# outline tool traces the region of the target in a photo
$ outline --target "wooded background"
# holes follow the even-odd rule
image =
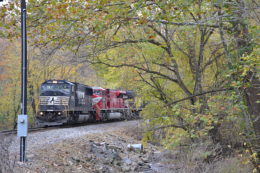
[[[65,79],[90,85],[101,86],[105,88],[121,88],[134,90],[138,93],[139,105],[145,105],[142,114],[146,129],[143,141],[152,141],[160,144],[167,148],[172,148],[182,144],[190,143],[211,138],[214,144],[221,144],[225,149],[232,148],[242,148],[251,154],[249,159],[259,172],[260,140],[260,124],[259,51],[259,31],[260,27],[259,2],[252,0],[141,0],[72,0],[29,0],[27,6],[28,19],[27,23],[29,44],[28,53],[28,102],[30,119],[32,124],[37,110],[40,83],[47,79]],[[0,80],[0,128],[12,128],[20,111],[20,34],[19,1],[15,0],[0,7]]]

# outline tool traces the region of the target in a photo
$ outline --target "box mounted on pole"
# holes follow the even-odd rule
[[[20,137],[26,137],[28,133],[28,116],[26,115],[18,115],[17,128],[17,136]]]

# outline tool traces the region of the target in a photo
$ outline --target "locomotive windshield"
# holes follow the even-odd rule
[[[43,84],[41,87],[41,96],[66,96],[70,95],[71,91],[71,85],[67,84]]]

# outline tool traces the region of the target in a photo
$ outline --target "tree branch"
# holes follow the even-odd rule
[[[207,91],[200,93],[192,95],[188,97],[186,97],[182,99],[174,101],[168,104],[167,106],[175,104],[179,102],[181,102],[195,97],[211,93],[219,92],[224,91],[233,90],[233,88],[220,88],[222,89],[217,89],[209,91]]]
[[[176,128],[180,128],[186,131],[188,129],[184,126],[182,125],[178,125],[172,124],[171,125],[167,125],[154,128],[149,129],[148,131],[154,131],[167,128],[172,127]]]

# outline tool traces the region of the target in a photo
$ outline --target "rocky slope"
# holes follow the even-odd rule
[[[28,161],[25,163],[16,163],[14,171],[18,173],[24,172],[29,173],[43,173],[48,172],[52,173],[56,172],[79,173],[102,173],[137,172],[152,173],[159,172],[170,173],[174,172],[174,165],[166,160],[164,154],[158,151],[158,148],[152,145],[148,145],[144,146],[143,150],[137,149],[128,149],[129,144],[141,144],[139,121],[127,121],[125,122],[116,122],[97,125],[91,125],[66,129],[53,130],[31,134],[28,138],[28,144],[27,155]],[[13,155],[17,155],[17,148],[13,146],[16,146],[18,141],[14,142],[12,147]]]

